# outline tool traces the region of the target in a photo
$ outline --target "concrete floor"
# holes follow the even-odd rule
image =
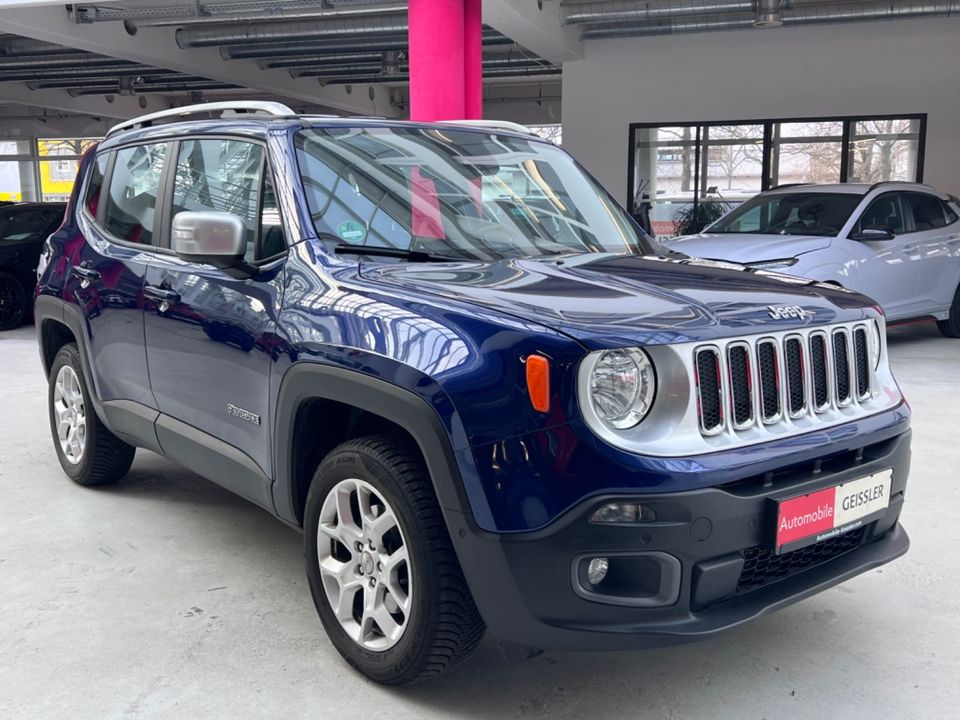
[[[364,680],[343,663],[322,632],[304,577],[300,536],[252,505],[148,452],[140,450],[132,472],[118,487],[90,490],[73,485],[61,472],[50,442],[44,392],[32,326],[0,336],[0,377],[6,401],[0,420],[0,718],[326,718],[572,718],[851,719],[955,717],[960,700],[960,578],[958,505],[960,341],[945,340],[927,323],[892,331],[890,344],[897,375],[914,409],[914,467],[903,520],[914,544],[905,559],[709,642],[663,650],[610,654],[547,654],[521,664],[505,664],[488,636],[470,661],[438,682],[404,689],[384,689]]]

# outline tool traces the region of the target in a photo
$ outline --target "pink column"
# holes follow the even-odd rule
[[[465,115],[464,20],[464,0],[408,0],[410,87],[410,119],[421,121],[463,119]]]
[[[465,119],[481,119],[483,115],[482,51],[482,0],[464,0],[464,43],[463,47],[464,65]]]

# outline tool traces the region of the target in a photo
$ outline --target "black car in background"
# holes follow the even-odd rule
[[[17,203],[0,207],[0,331],[9,330],[20,326],[29,316],[32,303],[32,292],[36,282],[36,271],[44,241],[62,224],[66,205],[62,203]]]

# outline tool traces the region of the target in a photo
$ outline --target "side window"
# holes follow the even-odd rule
[[[922,193],[908,193],[907,198],[913,214],[916,231],[926,231],[944,227],[947,223],[943,205],[938,197]]]
[[[245,258],[248,262],[256,259],[256,242],[261,223],[260,202],[264,162],[264,149],[260,145],[240,140],[222,139],[204,139],[182,141],[176,169],[172,213],[187,211],[214,211],[230,213],[240,218],[245,229],[246,249]],[[276,212],[276,226],[279,227],[279,213]],[[275,199],[272,207],[276,211]],[[279,237],[282,243],[282,230]]]
[[[953,210],[949,204],[943,203],[944,212],[946,217],[946,224],[950,225],[958,221],[958,217],[957,213]]]
[[[103,224],[105,230],[115,237],[128,242],[149,245],[153,243],[154,221],[162,172],[168,148],[168,144],[137,145],[116,151],[116,158],[108,190],[104,199],[105,205]]]
[[[896,234],[903,234],[905,227],[903,209],[903,204],[901,200],[901,193],[886,193],[877,197],[862,214],[857,226],[857,231],[861,231],[865,227],[873,225],[888,227]]]
[[[94,159],[90,172],[90,179],[88,183],[84,200],[84,206],[92,218],[96,218],[100,203],[101,195],[108,158],[108,153],[102,153]]]
[[[24,210],[10,215],[2,233],[2,241],[11,243],[32,240],[45,239],[49,232],[50,223],[48,210]]]

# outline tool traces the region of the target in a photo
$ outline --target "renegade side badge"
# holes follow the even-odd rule
[[[237,406],[230,403],[227,403],[226,410],[227,414],[256,425],[260,425],[261,420],[259,415]]]

